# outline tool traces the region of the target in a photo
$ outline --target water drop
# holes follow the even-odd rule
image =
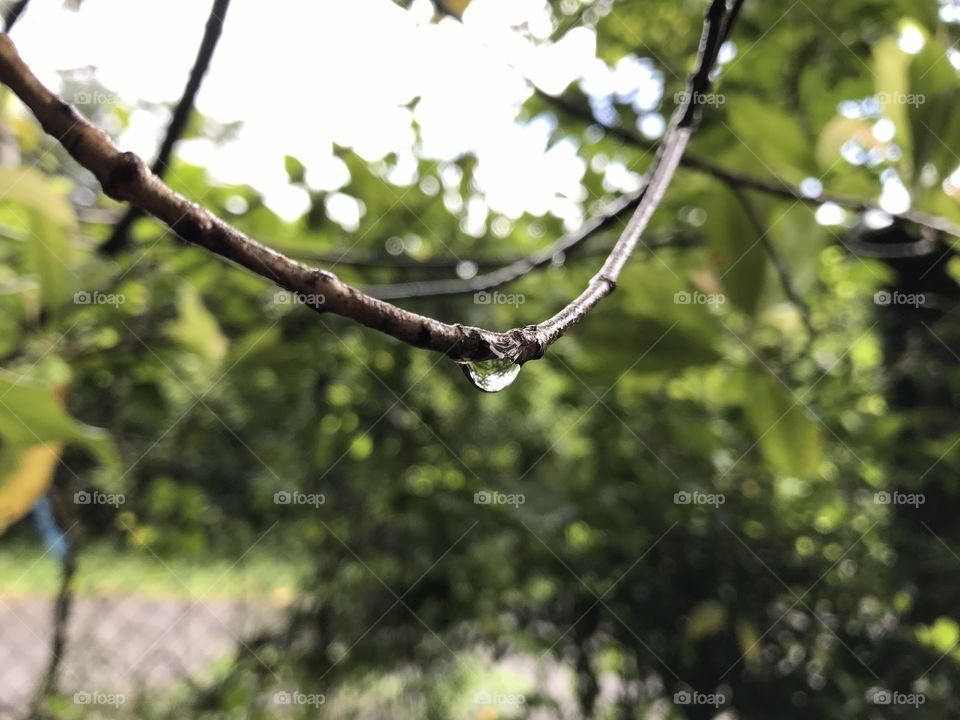
[[[501,391],[510,385],[519,374],[521,366],[506,358],[499,358],[490,360],[475,362],[460,363],[460,367],[473,385],[482,391],[492,393]]]

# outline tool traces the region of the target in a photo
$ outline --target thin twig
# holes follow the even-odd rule
[[[69,624],[73,602],[72,582],[77,569],[76,540],[75,534],[68,528],[64,534],[67,541],[61,572],[60,586],[55,600],[53,612],[53,627],[49,661],[43,677],[39,683],[34,698],[34,709],[38,708],[43,699],[56,691],[60,671],[67,648]]]
[[[800,188],[779,177],[762,178],[740,171],[729,169],[695,155],[687,154],[681,160],[682,166],[708,175],[729,184],[734,184],[742,188],[790,199],[809,206],[819,206],[825,203],[832,203],[859,213],[871,211],[886,212],[876,204],[859,198],[827,193],[823,193],[814,197],[803,193]],[[624,127],[605,124],[596,119],[590,110],[562,96],[553,96],[536,89],[537,96],[568,115],[576,117],[585,122],[598,125],[605,133],[626,143],[647,151],[654,150],[654,144]],[[891,215],[927,228],[960,238],[960,227],[946,219],[916,210],[909,210],[902,213]]]
[[[584,291],[554,316],[537,325],[518,327],[504,333],[447,323],[403,309],[366,294],[340,280],[329,271],[304,265],[250,238],[171,189],[133,152],[121,152],[104,132],[100,131],[43,85],[21,59],[10,37],[0,34],[0,79],[29,107],[47,133],[57,138],[77,162],[94,174],[109,197],[134,204],[165,223],[184,240],[227,259],[301,296],[314,311],[339,314],[412,345],[437,351],[457,360],[480,360],[506,358],[519,364],[541,357],[547,348],[586,316],[604,298],[612,292],[625,263],[634,250],[671,181],[696,124],[701,104],[711,85],[711,78],[728,13],[725,0],[712,0],[705,14],[696,67],[684,102],[677,108],[633,215],[598,273],[592,279]],[[734,0],[735,9],[743,0]]]
[[[492,289],[516,280],[537,268],[543,267],[562,257],[577,245],[591,236],[608,228],[629,215],[637,206],[644,193],[642,192],[618,200],[610,211],[590,221],[575,233],[561,238],[549,247],[490,272],[467,279],[454,278],[439,280],[372,286],[365,290],[373,296],[384,300],[417,297],[464,294]]]
[[[795,288],[790,273],[790,269],[783,255],[773,243],[770,237],[770,232],[760,214],[743,189],[731,184],[729,187],[740,204],[751,224],[757,233],[758,241],[763,249],[775,270],[782,288],[789,301],[795,306],[807,331],[809,340],[814,339],[815,333],[811,320],[811,312],[808,305]]]
[[[214,0],[206,25],[203,37],[193,66],[186,85],[168,126],[160,148],[151,169],[154,174],[162,178],[168,169],[173,149],[185,130],[194,106],[195,100],[210,64],[221,34],[225,17],[231,0]],[[133,226],[145,213],[140,209],[132,205],[112,230],[111,234],[98,250],[111,257],[122,251],[130,243],[130,232]]]
[[[616,220],[627,215],[621,200],[617,202],[617,209],[591,221],[575,234],[565,236],[547,248],[502,264],[496,270],[469,278],[450,278],[368,286],[364,288],[367,293],[377,298],[390,300],[463,295],[495,289],[519,279],[536,270],[565,261],[582,245],[583,241],[609,227]],[[696,244],[695,240],[684,234],[674,233],[644,242],[645,247],[650,250],[667,247],[690,247]],[[630,198],[626,209],[632,208],[634,198]],[[576,253],[583,256],[590,256],[597,253]]]
[[[29,0],[19,0],[9,7],[4,15],[4,32],[9,33],[25,11],[29,3]]]
[[[498,269],[525,260],[529,260],[530,255],[498,257],[433,257],[421,260],[404,255],[396,256],[380,254],[361,254],[313,251],[308,250],[290,249],[289,254],[295,258],[330,266],[339,266],[428,273],[439,272],[449,273],[457,271],[467,265],[473,265],[477,270],[490,269]],[[576,254],[583,257],[596,256],[596,252]],[[370,286],[364,290],[371,294],[376,294],[373,289],[379,286]]]

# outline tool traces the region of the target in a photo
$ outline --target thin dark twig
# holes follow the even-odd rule
[[[69,528],[63,535],[67,538],[65,554],[61,570],[60,586],[55,600],[53,612],[53,628],[49,661],[43,677],[37,687],[34,699],[34,708],[38,707],[44,698],[56,691],[60,671],[67,648],[68,629],[73,601],[72,583],[77,569],[77,557],[75,545],[75,534]]]
[[[72,581],[76,571],[76,558],[75,551],[70,547],[63,565],[61,577],[61,582],[54,608],[54,630],[50,664],[47,670],[45,681],[47,693],[55,687],[63,657],[66,651],[68,623],[73,600],[72,589]]]
[[[530,262],[532,255],[508,256],[502,258],[486,257],[473,257],[459,258],[437,257],[419,260],[406,256],[347,254],[340,254],[333,252],[322,252],[291,250],[290,256],[330,266],[381,269],[408,273],[449,273],[459,271],[465,266],[473,265],[478,270],[494,270],[524,261]],[[557,258],[594,257],[607,254],[610,248],[559,254]],[[368,286],[366,291],[374,295],[374,288],[382,286]]]
[[[465,264],[472,264],[479,269],[498,268],[517,261],[522,258],[515,256],[501,258],[487,257],[455,258],[437,257],[419,260],[403,255],[396,256],[379,254],[356,254],[292,249],[288,252],[296,258],[331,266],[357,267],[403,271],[438,271],[453,272]]]
[[[793,304],[799,313],[810,340],[814,339],[815,333],[812,323],[810,307],[796,289],[791,278],[789,266],[779,249],[774,245],[770,237],[770,232],[759,212],[744,190],[734,185],[728,186],[740,204],[749,221],[756,231],[758,240],[775,270],[782,288],[789,301]]]
[[[608,228],[616,220],[626,215],[619,201],[621,208],[594,219],[575,234],[563,237],[549,247],[500,265],[496,270],[469,278],[450,278],[366,286],[365,291],[375,297],[392,300],[463,295],[495,289],[518,280],[534,271],[576,256],[590,257],[599,254],[607,254],[609,249],[596,252],[577,252],[584,240]],[[658,238],[652,238],[643,244],[650,250],[668,247],[694,247],[698,242],[687,234],[674,232]],[[633,207],[635,198],[631,196],[629,206]]]
[[[373,296],[384,300],[418,297],[465,294],[492,289],[516,280],[535,269],[546,266],[563,257],[578,244],[597,233],[609,228],[635,209],[643,195],[642,191],[634,195],[618,200],[610,211],[591,220],[577,232],[559,239],[551,246],[492,271],[469,279],[454,278],[438,280],[370,286],[365,290]]]
[[[849,239],[840,239],[841,244],[858,256],[889,259],[923,257],[933,254],[937,249],[936,239],[927,235],[923,235],[919,238],[908,242],[886,243],[880,243],[865,241],[856,237]]]
[[[194,107],[195,100],[210,64],[222,32],[225,17],[230,5],[230,0],[214,0],[196,58],[184,90],[172,116],[160,148],[151,167],[153,173],[162,179],[168,168],[174,147],[181,137],[186,127]],[[98,250],[109,256],[116,255],[129,245],[132,226],[144,215],[143,210],[132,205],[114,227],[111,234]]]
[[[14,4],[9,7],[4,15],[4,32],[9,34],[28,6],[30,0],[18,0]]]
[[[828,193],[822,193],[816,196],[807,195],[796,186],[777,176],[762,178],[740,171],[727,168],[695,155],[685,154],[680,161],[682,166],[705,174],[727,183],[731,183],[743,188],[793,200],[805,205],[818,207],[825,203],[832,203],[859,213],[874,211],[884,212],[877,204],[858,198]],[[561,96],[553,96],[538,90],[534,90],[539,98],[568,115],[598,126],[607,134],[628,144],[646,151],[652,151],[656,145],[622,126],[605,124],[596,119],[588,108]],[[894,216],[932,230],[960,238],[960,226],[944,218],[915,210],[909,210]]]

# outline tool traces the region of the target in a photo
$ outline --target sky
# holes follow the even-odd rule
[[[413,120],[421,127],[420,156],[450,160],[467,151],[478,154],[476,178],[486,197],[470,210],[477,230],[489,210],[514,218],[525,212],[540,215],[551,212],[575,227],[581,220],[583,162],[572,140],[547,146],[553,124],[544,116],[524,124],[516,122],[519,106],[531,93],[527,77],[549,92],[558,92],[584,75],[598,88],[614,88],[644,80],[646,98],[659,99],[659,76],[628,62],[612,70],[596,58],[596,37],[591,29],[576,28],[554,44],[544,40],[553,30],[542,0],[475,0],[460,23],[448,18],[436,23],[430,0],[417,0],[409,12],[386,0],[275,0],[269,3],[235,0],[230,7],[221,41],[196,103],[199,111],[222,123],[243,121],[237,140],[224,147],[205,141],[182,142],[177,151],[187,160],[207,167],[214,178],[225,183],[248,183],[264,193],[267,205],[289,220],[307,210],[308,194],[288,183],[282,157],[292,154],[307,166],[307,183],[316,189],[335,190],[350,178],[344,165],[333,153],[333,142],[352,148],[372,162],[392,152],[400,157],[394,181],[410,183],[415,172]],[[34,2],[13,32],[21,54],[43,81],[59,89],[62,70],[94,66],[97,80],[129,106],[139,100],[173,103],[178,99],[195,56],[210,4],[193,0],[86,0],[80,12],[65,11],[58,1]],[[150,159],[155,153],[167,120],[148,109],[136,110],[119,144]],[[331,214],[349,227],[363,207],[342,194],[331,199]],[[658,114],[645,127],[656,130]],[[420,98],[413,112],[407,107],[416,96]]]

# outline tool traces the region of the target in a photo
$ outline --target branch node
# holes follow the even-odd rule
[[[144,182],[148,175],[147,167],[140,157],[131,152],[124,152],[117,155],[107,177],[103,179],[102,185],[105,192],[109,197],[119,201],[125,201],[132,200],[135,196],[136,189]]]
[[[520,365],[532,360],[540,359],[544,354],[548,343],[538,325],[528,325],[521,328],[516,328],[502,334],[491,343],[491,348],[498,357],[507,358]]]
[[[313,271],[313,281],[318,284],[327,284],[337,282],[338,278],[335,274],[327,270],[319,268],[315,268]]]
[[[604,283],[608,289],[608,294],[616,290],[617,286],[616,280],[601,272],[596,275],[595,278],[597,280]]]
[[[171,224],[171,228],[185,241],[192,244],[201,246],[205,245],[202,241],[206,233],[213,227],[208,218],[202,213],[195,212],[200,208],[194,205],[190,211]]]

